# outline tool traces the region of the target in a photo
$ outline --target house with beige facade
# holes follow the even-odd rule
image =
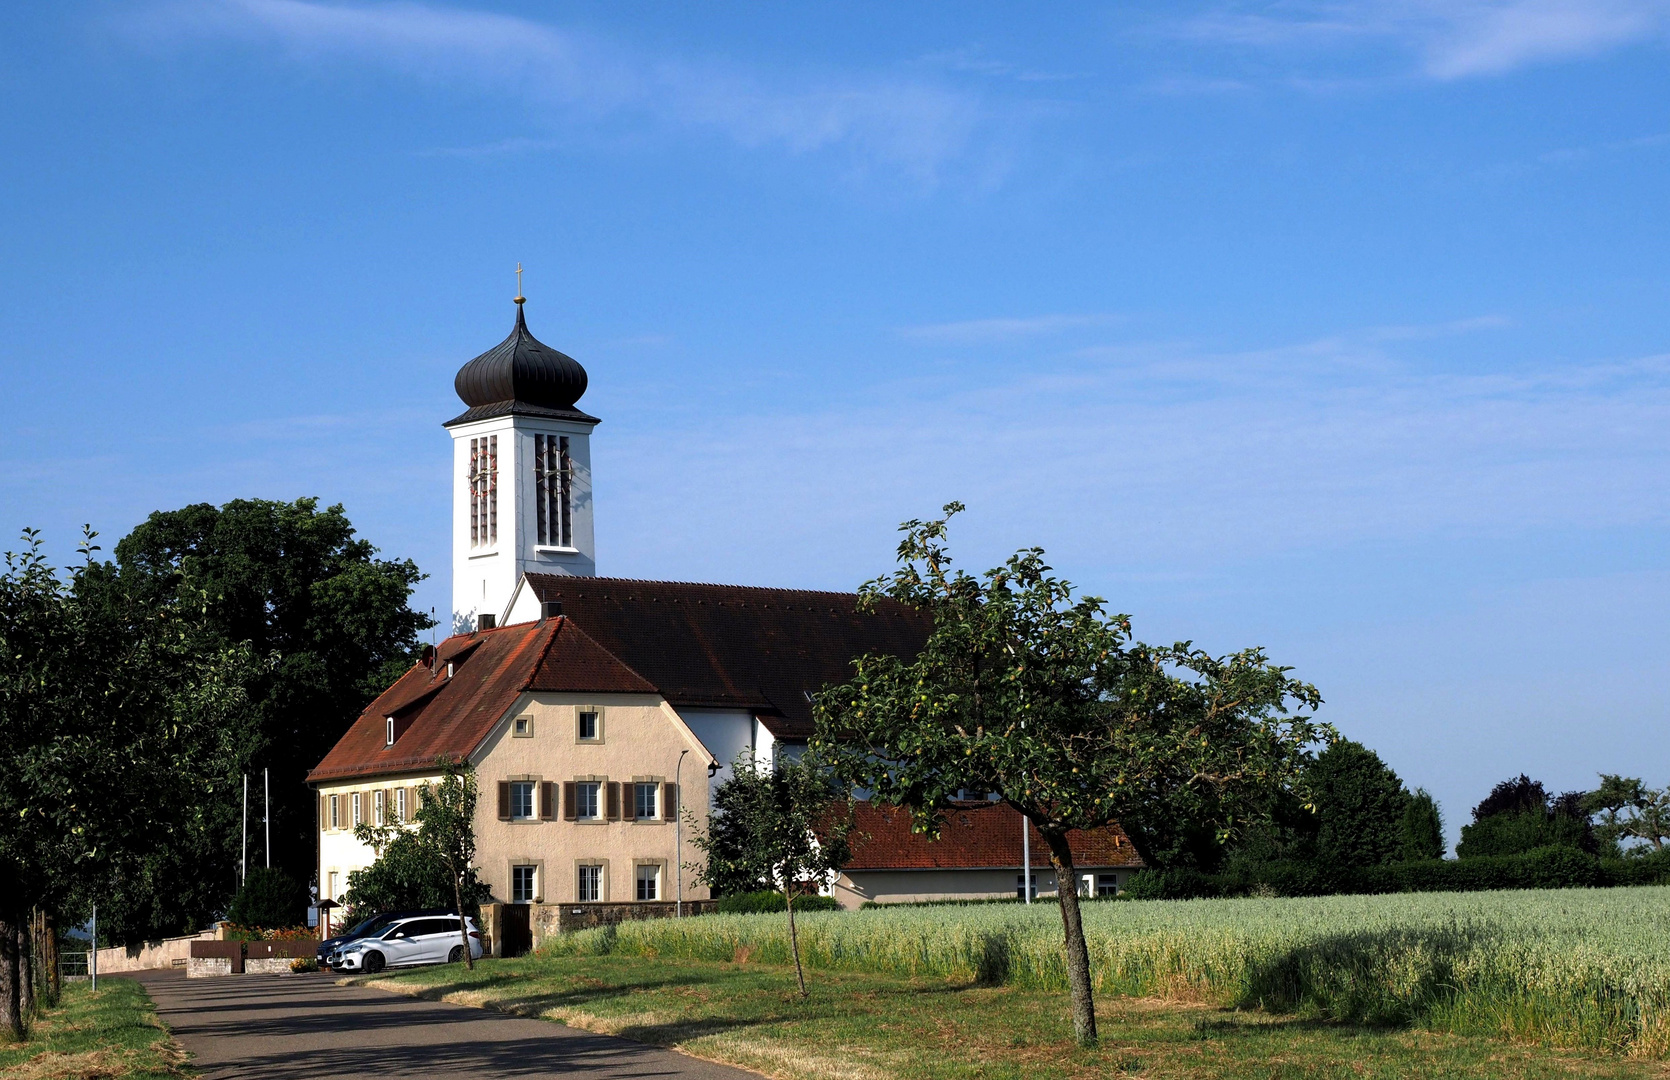
[[[307,778],[318,794],[318,895],[341,903],[351,873],[373,863],[376,854],[354,836],[355,825],[407,823],[441,756],[469,761],[482,791],[475,824],[479,875],[498,904],[583,916],[589,908],[705,901],[707,892],[680,869],[693,859],[686,829],[704,830],[712,795],[740,756],[762,764],[799,753],[813,733],[812,700],[823,687],[848,679],[853,659],[868,652],[913,656],[929,632],[921,612],[886,601],[860,608],[856,594],[598,577],[594,542],[591,434],[600,421],[577,407],[589,380],[580,363],[531,337],[519,295],[512,334],[458,371],[454,386],[467,409],[444,425],[453,439],[452,633],[374,700]],[[992,833],[978,845],[902,839],[885,811],[872,822],[874,837],[833,891],[844,901],[1006,894],[1019,867],[1018,818],[1007,808],[971,804],[949,834]],[[1086,841],[1087,873],[1117,877],[1136,865],[1127,841],[1115,831]]]

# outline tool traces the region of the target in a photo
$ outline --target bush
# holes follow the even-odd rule
[[[1456,852],[1460,859],[1516,855],[1552,846],[1565,846],[1580,850],[1593,845],[1588,839],[1589,827],[1585,821],[1568,815],[1533,810],[1529,812],[1496,814],[1463,827]]]
[[[320,970],[319,965],[316,958],[299,957],[292,960],[290,967],[291,971],[296,973],[315,972]]]
[[[737,893],[722,897],[717,903],[717,910],[722,913],[744,914],[757,913],[781,913],[786,911],[786,903],[782,893],[770,890]],[[796,898],[795,911],[830,911],[841,910],[839,903],[831,897],[813,895]]]
[[[289,927],[304,922],[309,899],[307,888],[279,869],[259,868],[250,871],[228,910],[228,920],[242,927]]]

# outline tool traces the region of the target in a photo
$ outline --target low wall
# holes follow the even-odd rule
[[[671,902],[634,902],[630,903],[580,903],[557,905],[538,905],[530,915],[535,949],[547,937],[555,933],[563,933],[615,924],[625,921],[675,917],[679,905]],[[717,909],[717,900],[684,901],[682,907],[684,918],[710,913]]]
[[[248,973],[265,974],[289,974],[293,959],[316,957],[317,942],[311,939],[247,942],[206,940],[191,942],[187,971],[188,977],[208,977]]]
[[[147,942],[139,946],[102,948],[97,950],[97,969],[100,974],[187,966],[191,943],[217,940],[218,930],[209,928],[196,934]]]
[[[187,971],[188,977],[207,977],[240,974],[244,971],[243,943],[231,941],[200,940],[191,942]]]

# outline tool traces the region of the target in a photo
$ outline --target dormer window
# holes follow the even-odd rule
[[[572,473],[568,437],[536,434],[534,438],[534,458],[537,541],[540,546],[572,547],[572,530],[570,516]]]
[[[470,532],[472,548],[497,544],[497,435],[470,438],[470,462],[468,475],[470,495]]]
[[[386,718],[386,746],[392,746],[396,740],[395,719],[391,716]]]

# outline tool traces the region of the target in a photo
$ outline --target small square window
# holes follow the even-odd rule
[[[659,877],[660,869],[658,865],[639,865],[636,869],[636,900],[641,901],[655,901],[659,899]]]
[[[601,731],[600,712],[595,709],[580,709],[577,713],[578,739],[585,741],[597,741],[601,739]]]
[[[576,816],[581,819],[597,819],[601,817],[600,782],[580,782],[575,784],[576,806]]]
[[[525,904],[534,902],[536,894],[536,867],[531,865],[521,865],[512,867],[512,903]]]
[[[518,820],[532,819],[535,815],[535,782],[519,781],[510,783],[510,810],[512,818]]]
[[[577,902],[600,902],[602,898],[603,867],[599,865],[580,865],[577,869]]]
[[[658,818],[658,796],[660,788],[660,784],[656,782],[644,782],[634,784],[635,794],[634,809],[636,818],[641,820],[646,819],[652,820]]]
[[[533,733],[531,716],[517,716],[513,722],[513,735],[516,737],[531,737]]]
[[[1118,889],[1117,876],[1112,874],[1101,874],[1097,876],[1096,893],[1097,897],[1112,897],[1118,895]]]

